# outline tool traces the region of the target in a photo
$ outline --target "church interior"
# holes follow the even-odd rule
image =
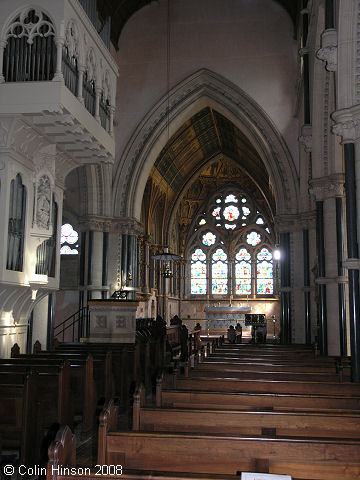
[[[0,0],[0,352],[0,468],[25,465],[29,479],[96,478],[95,464],[107,478],[152,479],[257,479],[360,480],[360,263],[358,240],[360,233],[360,0],[70,0]]]

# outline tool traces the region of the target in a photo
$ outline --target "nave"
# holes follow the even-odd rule
[[[145,327],[132,352],[127,346],[118,344],[61,344],[52,352],[42,352],[29,356],[21,355],[0,366],[0,382],[7,375],[18,381],[27,364],[51,386],[45,399],[43,387],[39,412],[43,427],[51,414],[61,425],[49,450],[48,480],[76,478],[65,467],[73,468],[85,478],[98,478],[95,465],[104,465],[109,478],[119,478],[120,467],[108,467],[121,465],[121,478],[154,479],[236,479],[243,472],[257,472],[288,475],[293,479],[316,480],[360,479],[360,386],[350,381],[349,357],[320,357],[312,347],[303,345],[273,345],[229,344],[221,337],[208,343],[203,337],[203,346],[198,351],[195,339],[190,335],[188,345],[189,357],[181,361],[177,351],[165,353],[165,338]],[[61,386],[57,391],[54,385],[71,380],[70,408],[66,408],[66,398],[61,397]],[[23,437],[20,448],[21,461],[33,463],[37,453],[22,449],[27,442]],[[91,376],[95,384],[93,396],[80,392],[89,387]],[[168,332],[173,338],[176,327],[168,327]],[[3,403],[6,390],[2,386],[0,399]],[[7,437],[2,424],[3,447]],[[50,412],[50,404],[59,407]],[[87,405],[87,398],[93,398],[91,405]],[[22,408],[29,408],[24,400]],[[41,380],[36,386],[41,389]],[[32,379],[34,372],[26,378]]]

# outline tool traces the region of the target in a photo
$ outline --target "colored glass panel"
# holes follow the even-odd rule
[[[241,295],[247,294],[247,295],[251,294],[251,255],[245,248],[241,248],[234,258],[236,258],[235,271],[235,288],[236,294]]]
[[[273,284],[272,280],[258,280],[257,283],[257,294],[268,295],[272,295],[273,293]]]
[[[204,261],[206,260],[206,256],[204,252],[200,249],[196,249],[192,255],[191,259],[194,261],[201,260],[199,261]]]
[[[227,280],[217,279],[213,279],[212,284],[212,293],[215,294],[222,294],[224,295],[228,293],[228,289]]]
[[[208,293],[207,292],[206,264],[206,255],[202,250],[198,248],[194,252],[191,257],[192,261],[191,262],[191,294],[196,294],[200,295]]]
[[[60,242],[61,244],[66,243],[73,244],[77,242],[78,238],[78,234],[69,223],[68,223],[61,226],[61,233]]]
[[[228,282],[227,278],[228,274],[228,266],[226,262],[227,256],[225,252],[221,249],[217,249],[215,253],[214,253],[212,257],[213,261],[212,266],[212,294],[227,294],[228,288]]]
[[[227,260],[227,256],[225,252],[221,249],[220,248],[216,250],[216,251],[213,255],[213,257],[212,257],[214,261],[223,261]]]
[[[257,259],[261,261],[262,260],[268,260],[268,261],[272,260],[272,253],[266,248],[262,248],[258,254],[257,255]]]
[[[238,199],[234,196],[236,195],[230,194],[225,198],[225,203],[229,203],[232,202],[237,203],[238,201]]]
[[[232,205],[225,207],[224,211],[223,209],[223,214],[224,218],[228,221],[232,221],[237,220],[240,214],[239,210],[236,206]]]
[[[239,250],[239,251],[236,255],[236,259],[239,260],[243,260],[250,261],[251,257],[250,253],[244,248],[243,248]]]
[[[256,221],[256,224],[263,225],[264,223],[264,219],[262,217],[258,217]]]
[[[234,229],[236,228],[236,224],[231,224],[233,225],[227,224],[225,224],[225,229],[235,230]]]
[[[251,231],[247,236],[247,243],[250,245],[255,246],[261,243],[261,235],[255,231]]]
[[[205,219],[201,219],[199,222],[199,225],[203,225],[206,224],[206,220]]]
[[[65,245],[61,247],[60,251],[60,255],[76,255],[78,254],[78,250],[76,249],[70,249],[72,248],[68,245]]]
[[[248,216],[250,213],[250,209],[247,207],[244,206],[243,205],[242,210],[244,216]]]
[[[212,214],[214,217],[218,217],[220,214],[220,207],[216,207],[212,212]]]
[[[215,235],[211,232],[207,232],[202,238],[202,243],[207,246],[210,246],[214,244],[216,240],[216,235]]]

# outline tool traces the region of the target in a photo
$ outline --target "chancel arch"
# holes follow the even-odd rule
[[[281,135],[261,107],[239,88],[217,73],[202,69],[185,79],[160,100],[139,124],[128,143],[120,160],[114,179],[114,216],[140,219],[141,205],[145,186],[153,166],[166,144],[187,121],[207,107],[217,111],[233,123],[249,141],[263,162],[274,192],[278,214],[297,213],[299,191],[296,172],[292,157]]]

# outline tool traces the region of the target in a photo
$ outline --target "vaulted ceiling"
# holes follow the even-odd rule
[[[224,186],[234,185],[253,199],[266,217],[272,221],[276,209],[275,202],[267,171],[262,160],[248,138],[228,119],[212,108],[206,107],[188,120],[169,140],[159,155],[150,174],[144,198],[143,211],[147,218],[147,231],[153,222],[153,212],[160,211],[163,233],[166,232],[169,220],[176,215],[180,227],[182,248],[191,222],[207,198]]]
[[[118,42],[122,29],[131,16],[137,11],[143,7],[151,3],[154,0],[98,0],[98,8],[99,12],[103,18],[110,16],[111,18],[111,39],[114,45],[117,47]],[[297,14],[300,9],[300,4],[302,4],[302,0],[275,0],[287,11],[295,26],[297,19]],[[270,0],[263,0],[264,2],[268,2]]]

